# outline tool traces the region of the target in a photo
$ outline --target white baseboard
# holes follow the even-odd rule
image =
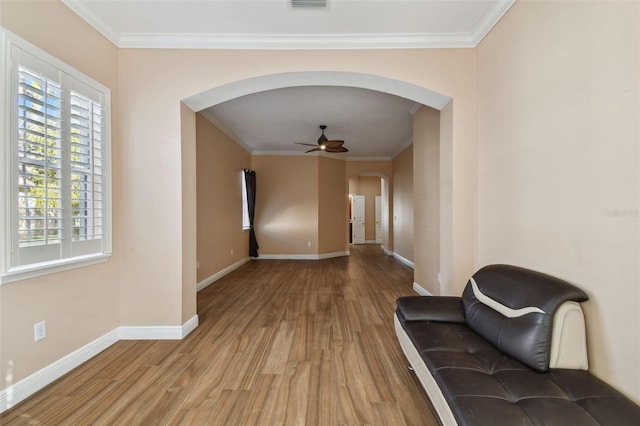
[[[197,283],[196,288],[198,292],[205,288],[209,285],[238,268],[246,263],[252,258],[247,257],[227,267],[205,279]]]
[[[63,357],[23,379],[0,391],[0,414],[12,407],[100,353],[120,340],[145,340],[152,339],[156,340],[173,339],[179,340],[183,338],[196,328],[198,324],[198,316],[196,314],[182,326],[155,327],[118,327],[80,348]]]
[[[393,255],[393,251],[389,250],[383,246],[381,246],[381,248],[384,252],[386,255],[391,256]]]
[[[346,256],[350,256],[350,251],[346,251],[342,252],[336,252],[319,254],[318,257],[319,260]]]
[[[399,261],[407,266],[408,266],[413,269],[414,267],[414,262],[411,261],[405,258],[394,252],[392,255],[393,257]]]
[[[365,244],[381,244],[375,240],[365,240]]]
[[[421,285],[416,282],[414,282],[413,285],[413,290],[420,295],[425,296],[432,296],[432,295],[428,290],[424,289]]]
[[[36,372],[12,385],[7,388],[0,391],[0,412],[7,410],[72,370],[109,347],[120,340],[119,329],[117,328],[43,368]]]
[[[191,319],[181,326],[123,326],[118,328],[120,340],[181,340],[198,326],[198,316],[194,315]]]
[[[337,252],[317,254],[261,254],[258,260],[262,259],[265,260],[319,260],[338,257],[346,256],[350,256],[350,251],[346,251],[342,252]]]

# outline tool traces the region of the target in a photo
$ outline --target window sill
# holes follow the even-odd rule
[[[106,254],[102,253],[75,257],[72,258],[41,263],[12,268],[8,271],[0,276],[0,285],[4,284],[33,278],[69,270],[83,267],[108,261],[112,254]]]

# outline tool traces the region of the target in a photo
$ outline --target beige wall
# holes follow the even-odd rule
[[[181,101],[199,93],[248,78],[286,72],[314,72],[318,70],[349,73],[362,73],[407,83],[443,94],[453,99],[450,169],[453,177],[451,195],[451,283],[462,282],[473,269],[475,203],[475,100],[474,51],[469,49],[330,51],[217,51],[154,49],[116,49],[59,2],[2,2],[1,24],[111,88],[113,92],[114,256],[109,263],[2,287],[2,325],[3,377],[7,377],[6,362],[20,360],[11,380],[20,379],[119,325],[136,326],[179,326],[194,313],[196,229],[188,223],[196,217],[195,149],[194,114],[182,108]],[[290,249],[305,254],[307,240],[318,246],[317,231],[303,231],[302,241],[279,241],[268,229],[275,224],[268,221],[262,251]],[[35,319],[52,321],[48,339],[36,345],[30,342]],[[346,176],[362,169],[357,162],[346,162]],[[318,210],[316,206],[304,212],[317,224]],[[65,330],[64,337],[56,333],[57,323]],[[46,297],[40,305],[33,301]]]
[[[257,173],[257,194],[255,224],[256,234],[260,247],[259,254],[268,255],[315,255],[345,253],[348,245],[347,220],[347,181],[345,175],[345,164],[343,160],[314,156],[252,156],[252,167]]]
[[[640,325],[638,189],[638,80],[638,2],[517,2],[477,49],[330,51],[215,51],[148,49],[119,51],[58,1],[29,2],[1,2],[0,24],[111,88],[113,124],[114,257],[107,263],[0,287],[0,346],[2,389],[120,325],[180,325],[193,312],[195,230],[185,222],[194,219],[196,184],[193,177],[195,141],[193,112],[181,108],[181,101],[198,93],[249,78],[279,73],[323,70],[371,74],[434,90],[453,99],[440,113],[440,236],[443,294],[458,294],[475,266],[501,261],[532,267],[572,280],[587,290],[592,299],[587,305],[591,362],[595,372],[638,400],[640,396],[640,373],[634,367],[640,357]],[[47,319],[49,336],[39,343],[32,343],[33,322]],[[346,177],[369,171],[369,165],[347,161]],[[418,165],[426,159],[416,153],[414,159]]]
[[[242,170],[251,166],[251,155],[242,148],[201,115],[196,113],[196,125],[197,221],[197,260],[201,266],[197,272],[197,282],[202,281],[249,256],[248,232],[242,231],[242,191],[241,178]],[[258,195],[260,190],[262,176],[257,174],[257,183]]]
[[[254,224],[258,243],[260,247],[259,254],[318,254],[318,156],[252,156],[252,167],[256,172],[257,187],[256,194],[256,210]],[[307,247],[307,242],[311,242],[312,247]]]
[[[439,111],[423,106],[413,116],[413,196],[414,210],[413,214],[414,250],[414,281],[433,295],[447,294],[440,286],[437,278],[441,268],[440,260],[440,119]]]
[[[640,323],[639,172],[639,81],[640,27],[638,2],[518,2],[477,48],[478,198],[478,265],[503,262],[529,267],[564,278],[586,290],[591,300],[585,304],[590,365],[596,374],[640,401]]]
[[[414,230],[413,181],[413,143],[393,158],[393,204],[394,210],[392,221],[394,232],[394,253],[412,262],[414,258],[413,250],[414,240]]]
[[[345,164],[343,160],[318,157],[318,254],[345,253],[348,249],[348,218],[347,213],[348,206],[347,183],[345,172]]]
[[[370,243],[375,241],[375,196],[381,196],[381,178],[377,176],[356,176],[349,179],[349,194],[356,194],[365,196],[365,242]]]
[[[119,167],[113,166],[113,257],[106,263],[0,286],[0,390],[5,388],[112,330],[119,325],[119,307],[120,277],[123,254],[121,247],[122,222],[120,212],[124,203],[119,194],[124,181]],[[121,140],[119,136],[118,53],[116,48],[67,8],[58,2],[4,2],[0,4],[0,25],[60,59],[111,89],[112,139],[112,154],[114,163],[118,164],[122,158]],[[38,342],[33,342],[33,324],[43,320],[47,321],[47,338]]]

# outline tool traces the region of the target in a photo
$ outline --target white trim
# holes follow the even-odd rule
[[[355,161],[353,162],[362,161],[389,161],[393,158],[390,156],[350,156],[352,157],[347,157],[347,161]],[[360,174],[359,175],[363,176],[366,174]]]
[[[368,244],[381,244],[379,243],[375,240],[365,240],[365,242],[363,243]]]
[[[411,136],[400,145],[394,152],[391,156],[392,160],[393,159],[401,153],[411,145],[413,144],[413,137]]]
[[[305,157],[321,157],[344,161],[389,161],[393,159],[389,156],[388,157],[382,156],[375,157],[361,156],[355,156],[342,153],[328,153],[323,151],[319,151],[308,153],[298,150],[254,150],[249,153],[253,156],[282,156]],[[236,142],[246,149],[244,143]]]
[[[89,255],[63,259],[13,268],[4,274],[0,276],[0,285],[50,274],[97,264],[107,262],[111,256],[110,254],[93,254]]]
[[[69,8],[119,48],[170,48],[193,49],[330,49],[365,49],[448,48],[475,48],[515,2],[515,0],[499,0],[470,32],[441,34],[437,33],[391,33],[369,34],[229,34],[203,33],[131,33],[119,32],[93,12],[82,1],[60,0]]]
[[[338,50],[383,49],[465,48],[474,48],[477,43],[472,37],[472,33],[430,34],[425,33],[411,34],[394,33],[380,34],[242,34],[202,33],[196,34],[174,33],[121,33],[116,43],[119,48],[190,49],[249,49],[272,50]]]
[[[330,158],[344,159],[344,156],[339,155],[333,156],[327,153],[318,151],[309,153],[299,150],[255,150],[250,153],[254,156],[286,156],[305,157],[324,156]]]
[[[319,260],[333,258],[346,256],[350,256],[350,251],[342,251],[344,252],[339,252],[325,253],[319,254],[318,257]]]
[[[393,251],[389,250],[382,245],[381,244],[381,248],[386,255],[388,256],[392,256],[394,253]]]
[[[33,394],[98,354],[120,340],[119,328],[116,328],[95,340],[63,357],[14,384],[0,391],[0,412],[5,411]]]
[[[182,325],[181,330],[182,332],[180,340],[183,339],[199,326],[199,318],[197,314],[192,317],[186,322]]]
[[[191,319],[181,326],[123,326],[119,327],[119,335],[121,340],[181,340],[198,326],[198,316],[194,315]]]
[[[97,355],[120,340],[160,340],[164,339],[181,340],[194,330],[199,324],[198,316],[195,315],[181,326],[155,327],[118,327],[80,348],[66,355],[16,383],[0,391],[0,414],[12,407]]]
[[[366,73],[337,71],[302,71],[300,72],[287,72],[265,75],[239,80],[216,87],[184,99],[183,103],[197,112],[218,104],[243,96],[269,90],[288,87],[311,86],[330,86],[363,88],[391,94],[412,100],[439,110],[445,107],[453,98],[411,83]]]
[[[532,313],[546,313],[538,307],[525,307],[517,309],[513,309],[487,296],[480,291],[473,277],[470,280],[473,292],[478,301],[507,317],[512,318],[523,316]]]
[[[318,260],[346,256],[350,256],[350,251],[345,251],[343,252],[339,252],[316,254],[261,254],[256,260]]]
[[[61,2],[75,13],[119,48],[118,41],[120,37],[119,33],[112,28],[104,21],[96,15],[86,6],[84,2],[72,0],[61,0]]]
[[[199,282],[197,284],[196,288],[197,292],[202,290],[214,282],[235,270],[246,263],[252,258],[246,257],[239,261],[221,270]]]
[[[6,110],[11,108],[9,102],[11,91],[11,52],[9,36],[3,28],[0,32],[0,103],[0,125],[1,131],[0,138],[4,141],[11,141],[10,113]],[[2,219],[0,219],[0,235],[10,235],[12,230],[10,214],[4,214],[9,211],[10,200],[8,199],[11,193],[11,167],[4,166],[10,164],[11,152],[11,143],[0,143],[0,187],[0,210]],[[0,238],[0,271],[4,271],[8,270],[11,263],[10,258],[10,249],[5,238]]]
[[[500,0],[497,7],[491,8],[487,14],[476,24],[476,28],[471,34],[471,39],[474,40],[474,47],[477,46],[513,5],[517,0]]]
[[[221,131],[234,142],[250,154],[252,154],[252,149],[247,145],[237,136],[215,118],[213,114],[210,109],[207,109],[200,111],[200,114],[208,121]]]
[[[422,296],[432,296],[432,293],[431,293],[419,284],[417,282],[413,282],[413,290],[418,294]]]
[[[400,262],[413,269],[414,267],[414,262],[411,261],[403,257],[395,252],[393,252],[392,256]]]

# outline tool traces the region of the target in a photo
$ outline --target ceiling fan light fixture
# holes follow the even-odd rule
[[[342,153],[350,151],[347,148],[343,147],[344,141],[342,140],[330,140],[324,135],[324,131],[327,126],[325,125],[319,125],[322,132],[321,136],[318,139],[317,146],[315,145],[305,143],[295,142],[296,144],[315,147],[314,148],[306,151],[305,153],[307,153],[319,151],[323,151],[329,153]]]

